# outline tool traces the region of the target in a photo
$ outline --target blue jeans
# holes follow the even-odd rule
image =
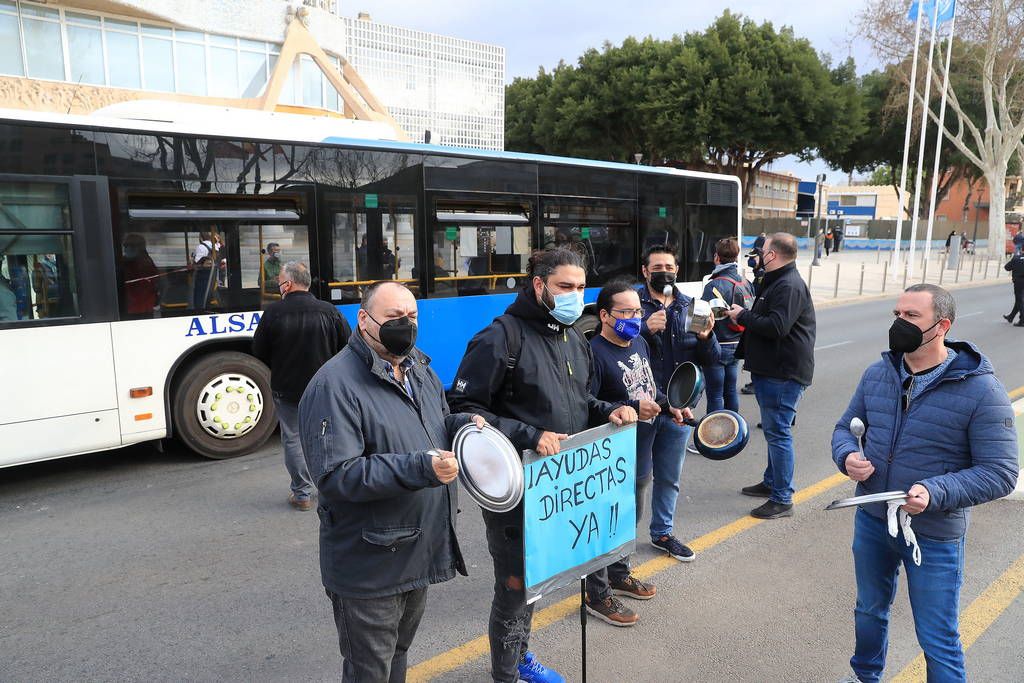
[[[739,395],[737,387],[739,371],[739,362],[734,356],[738,344],[732,343],[722,343],[720,358],[716,363],[704,367],[706,386],[707,412],[724,409],[739,412]]]
[[[680,488],[679,480],[686,453],[686,448],[692,427],[675,425],[670,416],[663,414],[655,418],[655,435],[653,445],[653,479],[651,509],[650,533],[652,540],[672,534],[675,511]]]
[[[760,375],[752,374],[755,394],[760,409],[762,426],[767,444],[768,462],[763,479],[764,484],[772,490],[769,500],[782,504],[792,504],[793,478],[795,457],[793,449],[792,424],[796,414],[796,409],[805,387],[794,380],[783,380]]]
[[[303,452],[299,435],[299,428],[298,405],[285,400],[275,395],[273,399],[275,404],[280,430],[280,434],[286,468],[290,476],[290,490],[297,500],[308,500],[312,496],[314,489]]]
[[[875,683],[881,679],[887,649],[890,608],[895,596],[900,564],[904,565],[917,638],[925,656],[929,683],[966,682],[964,656],[958,631],[959,596],[963,578],[964,556],[964,537],[943,541],[917,534],[922,563],[917,567],[911,558],[911,548],[905,545],[901,530],[896,538],[889,537],[885,521],[858,509],[855,516],[853,551],[857,590],[855,617],[856,646],[850,666],[863,683]]]

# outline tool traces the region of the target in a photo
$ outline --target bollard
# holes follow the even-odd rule
[[[922,278],[921,283],[923,284],[927,282],[927,266],[928,266],[927,262],[923,262],[922,267]]]
[[[904,267],[904,273],[902,285],[903,290],[905,291],[907,287],[907,282],[909,270],[909,262]]]
[[[863,289],[865,274],[865,263],[861,262],[860,278],[858,296],[863,295]]]
[[[944,273],[945,269],[943,266],[942,262],[940,260],[939,265],[939,275],[938,284],[941,286],[943,282]]]
[[[811,291],[811,287],[813,278],[813,274],[814,270],[813,266],[809,266],[808,276],[807,283],[809,294]],[[813,299],[813,294],[812,297]]]
[[[879,246],[877,247],[876,248],[876,264],[880,263],[880,261],[881,247]]]
[[[954,282],[958,284],[960,271],[960,266],[962,262],[962,259],[958,259],[956,269]]]
[[[888,260],[883,263],[883,272],[881,293],[885,293],[887,282],[887,276]]]
[[[838,298],[838,294],[840,274],[840,266],[841,264],[837,262],[836,267],[836,276],[835,281],[833,298]]]
[[[976,255],[972,257],[972,266],[969,278],[969,282],[973,281],[976,263]]]

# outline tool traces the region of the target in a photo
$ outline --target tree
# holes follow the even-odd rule
[[[820,154],[832,167],[847,172],[872,173],[873,184],[891,185],[898,192],[902,168],[906,113],[907,86],[900,77],[900,66],[889,66],[882,70],[873,71],[858,79],[859,96],[865,113],[865,125],[862,134],[854,139],[844,148],[837,150],[825,147]],[[967,180],[971,187],[981,174],[953,145],[944,145],[940,159],[936,200],[936,205],[945,198],[952,187],[961,180]],[[926,217],[929,209],[928,197],[932,181],[935,146],[935,136],[933,131],[926,140],[925,167],[922,177],[922,201],[919,207],[919,216]],[[909,182],[907,196],[913,196],[916,185],[916,162],[920,131],[919,118],[912,120],[911,148],[914,152],[908,161],[907,177]],[[909,201],[903,206],[908,218],[911,210]]]
[[[1024,0],[958,0],[953,66],[967,77],[958,82],[951,79],[943,133],[948,141],[983,173],[990,190],[988,247],[990,255],[1001,255],[1005,234],[1006,174],[1013,155],[1024,147],[1024,82],[1021,78],[1021,47],[1024,42]],[[915,24],[906,19],[906,4],[901,0],[869,0],[861,19],[861,29],[881,58],[904,65],[899,71],[905,82],[909,83],[909,61],[904,57],[912,52]],[[925,83],[931,78],[932,91],[941,90],[943,52],[938,52],[930,73],[927,69],[928,46],[926,34],[918,68],[919,78],[915,93],[917,106],[929,106],[929,121],[938,125],[938,105],[936,101],[924,102]],[[922,22],[922,33],[927,34],[930,24],[927,18]]]
[[[806,40],[796,38],[789,27],[778,31],[769,23],[759,24],[726,11],[706,31],[666,40],[628,38],[620,47],[606,43],[601,50],[589,49],[573,66],[561,64],[550,75],[540,71],[537,79],[518,79],[506,90],[507,148],[630,162],[637,152],[652,163],[736,174],[743,180],[744,204],[748,203],[755,174],[764,166],[789,154],[810,160],[820,147],[839,150],[860,132],[863,121],[852,60],[831,69]]]

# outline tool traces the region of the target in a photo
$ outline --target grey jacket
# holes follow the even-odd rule
[[[319,489],[320,559],[323,586],[342,597],[371,598],[397,594],[447,580],[466,571],[455,533],[457,506],[457,484],[442,485],[433,473],[429,449],[449,449],[454,432],[469,420],[469,415],[450,415],[440,380],[429,366],[430,359],[415,348],[409,357],[412,362],[406,373],[412,386],[413,398],[393,377],[389,365],[368,346],[357,330],[351,337],[348,345],[313,376],[299,403],[300,435],[310,474]]]

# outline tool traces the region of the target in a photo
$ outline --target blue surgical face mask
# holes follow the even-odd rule
[[[616,319],[613,329],[617,335],[625,341],[631,341],[639,335],[641,328],[641,324],[642,318],[630,318],[626,319]]]
[[[548,311],[555,320],[564,325],[571,325],[576,322],[581,315],[584,307],[583,294],[580,292],[571,292],[563,294],[554,295],[548,290],[551,295],[554,302],[554,307]]]

